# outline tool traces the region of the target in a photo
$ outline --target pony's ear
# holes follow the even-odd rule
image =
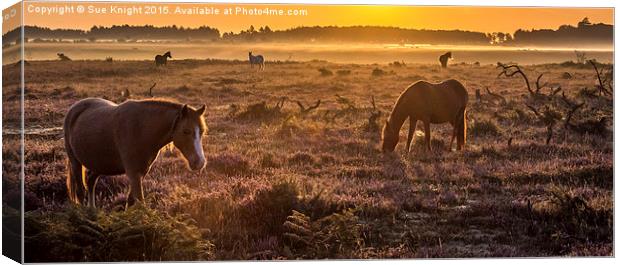
[[[183,106],[183,107],[181,111],[181,116],[186,116],[189,112],[189,108],[187,104],[186,104],[184,105]]]
[[[205,111],[206,107],[206,106],[204,103],[200,108],[196,110],[199,115],[203,115]]]

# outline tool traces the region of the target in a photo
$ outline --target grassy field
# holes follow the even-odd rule
[[[264,72],[239,61],[179,60],[157,70],[150,61],[105,62],[101,61],[29,61],[26,67],[25,121],[29,133],[26,137],[26,261],[76,260],[99,261],[216,259],[431,258],[612,255],[613,215],[613,97],[596,93],[597,77],[590,64],[566,63],[522,66],[532,85],[541,73],[540,84],[549,83],[536,95],[530,95],[521,77],[497,77],[501,70],[494,65],[458,64],[445,69],[429,64],[338,64],[320,61],[268,63]],[[69,105],[85,97],[103,97],[120,103],[122,90],[129,89],[132,99],[144,98],[154,82],[153,95],[195,105],[206,104],[209,130],[203,144],[209,163],[201,173],[189,173],[178,150],[163,149],[145,180],[146,206],[123,210],[128,182],[123,175],[106,177],[97,184],[100,209],[96,211],[71,206],[67,201],[65,155],[60,128]],[[401,141],[393,155],[379,152],[380,129],[401,91],[417,80],[437,82],[452,78],[461,81],[469,91],[468,140],[465,152],[448,151],[450,125],[432,125],[433,152],[422,149],[423,132],[417,131],[413,152],[405,153],[406,127],[401,132]],[[17,112],[18,83],[7,78],[20,70],[16,66],[4,65],[3,113]],[[17,141],[5,131],[3,171],[17,169]],[[17,182],[5,176],[4,201],[15,206]],[[573,115],[567,128],[564,122],[573,104],[584,103]],[[549,124],[554,124],[550,142],[546,144]],[[475,90],[481,90],[481,101],[476,100]],[[552,89],[561,86],[562,91],[552,95]],[[12,116],[6,115],[5,124],[11,123]],[[306,110],[320,100],[316,109]],[[527,105],[537,109],[539,118]],[[488,95],[486,88],[498,96]],[[614,65],[598,65],[599,69]]]

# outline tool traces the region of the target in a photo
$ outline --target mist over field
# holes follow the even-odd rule
[[[52,60],[57,58],[57,53],[62,53],[75,60],[103,60],[109,57],[118,60],[152,60],[154,55],[172,51],[174,59],[205,59],[246,60],[248,52],[265,55],[267,61],[306,61],[319,60],[337,63],[381,64],[396,61],[415,63],[436,63],[439,55],[448,51],[454,52],[454,62],[492,64],[499,62],[513,62],[524,64],[558,63],[573,60],[576,51],[588,52],[588,57],[607,64],[613,60],[613,25],[592,23],[585,17],[575,25],[562,25],[555,29],[537,29],[527,30],[519,29],[512,33],[504,32],[480,32],[460,30],[437,30],[371,26],[302,26],[273,31],[268,25],[258,27],[251,26],[238,32],[222,32],[217,28],[206,26],[191,28],[173,25],[160,27],[150,25],[136,26],[132,25],[94,26],[88,30],[68,29],[53,29],[36,26],[24,26],[25,60]],[[14,44],[22,38],[18,29],[4,33],[3,50],[7,55],[4,64],[19,60],[19,53]]]
[[[240,44],[214,43],[91,43],[27,43],[25,47],[25,60],[57,60],[57,53],[63,53],[74,60],[103,60],[108,57],[118,60],[152,60],[155,54],[160,54],[172,50],[173,59],[177,60],[188,59],[204,59],[247,60],[248,51],[252,51],[256,54],[265,54],[266,61],[305,61],[320,60],[338,63],[355,63],[359,64],[386,63],[397,61],[403,61],[409,63],[436,63],[438,56],[448,51],[453,51],[453,64],[462,62],[469,63],[494,64],[499,61],[527,64],[557,63],[575,60],[575,49],[565,48],[533,47],[502,47],[480,46],[450,45],[409,45],[387,44],[302,44],[298,43]],[[588,49],[578,49],[587,53],[589,58],[605,63],[613,62],[613,50],[596,47]],[[13,63],[19,60],[19,51],[15,46],[6,49],[4,64]]]

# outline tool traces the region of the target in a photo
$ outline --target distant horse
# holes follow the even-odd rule
[[[439,60],[441,64],[442,68],[447,68],[447,65],[448,59],[452,59],[452,55],[451,52],[447,52],[439,57]]]
[[[249,52],[249,61],[252,68],[254,64],[258,64],[259,66],[259,70],[264,70],[264,59],[262,55],[258,55],[254,56],[253,57],[252,52]]]
[[[67,56],[63,54],[65,53],[57,53],[57,55],[59,58],[59,60],[64,61],[73,61]]]
[[[70,107],[64,121],[64,140],[69,164],[69,173],[67,177],[67,184],[69,200],[80,205],[87,195],[88,206],[95,207],[95,187],[99,176],[126,174],[130,181],[130,189],[127,199],[127,206],[131,205],[137,200],[144,200],[142,178],[149,172],[151,165],[158,155],[160,149],[172,142],[181,152],[191,170],[200,170],[205,166],[206,161],[202,145],[202,137],[207,128],[203,116],[205,106],[195,109],[187,105],[161,100],[144,100],[140,101],[130,100],[118,105],[110,101],[96,98],[88,98],[79,101]]]
[[[383,152],[392,152],[395,148],[399,139],[399,132],[405,120],[409,117],[409,130],[406,150],[409,152],[417,121],[421,120],[424,124],[426,146],[429,151],[431,149],[430,142],[431,138],[430,127],[431,123],[436,124],[448,122],[453,126],[452,136],[449,149],[451,149],[454,138],[457,137],[457,150],[461,150],[464,146],[466,141],[466,111],[468,99],[468,93],[462,84],[455,80],[451,79],[438,84],[434,84],[424,81],[419,81],[407,88],[399,97],[390,115],[383,128],[382,135],[382,148]]]
[[[168,58],[172,58],[170,50],[162,55],[157,55],[155,56],[155,60],[156,66],[160,66],[165,65],[167,64],[167,60]]]

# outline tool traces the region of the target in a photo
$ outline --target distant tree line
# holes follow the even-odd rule
[[[171,26],[157,27],[150,25],[141,26],[119,25],[115,25],[110,27],[94,26],[89,30],[63,29],[52,29],[44,27],[32,26],[24,26],[24,36],[30,40],[39,39],[54,39],[85,40],[93,42],[99,40],[115,40],[119,41],[142,40],[216,40],[220,39],[220,33],[218,29],[205,26],[194,28]],[[3,35],[3,45],[8,41],[14,41],[19,39],[20,34],[19,27]]]
[[[520,29],[514,33],[514,38],[506,43],[518,45],[528,44],[565,45],[563,46],[574,44],[604,44],[613,45],[613,25],[603,24],[604,23],[593,24],[589,22],[588,18],[585,18],[575,26],[565,25],[560,26],[557,30],[542,29],[529,31]]]
[[[489,40],[484,33],[458,30],[429,30],[407,29],[395,27],[361,26],[351,26],[347,27],[329,26],[299,27],[283,30],[272,31],[268,26],[256,30],[252,25],[249,29],[243,30],[238,33],[229,32],[222,35],[223,40],[242,41],[266,41],[287,42],[292,41],[315,42],[350,42],[373,43],[413,43],[436,44],[488,44]]]
[[[64,39],[85,41],[114,40],[119,42],[143,40],[212,41],[247,42],[347,42],[370,43],[411,43],[424,44],[517,45],[571,45],[598,44],[611,45],[613,41],[613,25],[601,24],[592,24],[585,17],[577,26],[563,25],[556,30],[547,29],[531,30],[518,29],[514,34],[499,32],[487,33],[458,30],[443,30],[409,29],[394,27],[366,26],[349,26],[345,27],[331,26],[298,27],[284,30],[273,30],[268,26],[264,26],[257,29],[253,26],[238,32],[225,32],[221,35],[218,29],[205,26],[194,28],[172,26],[156,27],[151,25],[139,26],[124,25],[107,27],[95,26],[88,30],[62,29],[55,29],[33,26],[24,27],[26,37],[30,40],[60,40]],[[3,44],[12,43],[19,39],[19,29],[15,29],[5,34],[3,38]]]

